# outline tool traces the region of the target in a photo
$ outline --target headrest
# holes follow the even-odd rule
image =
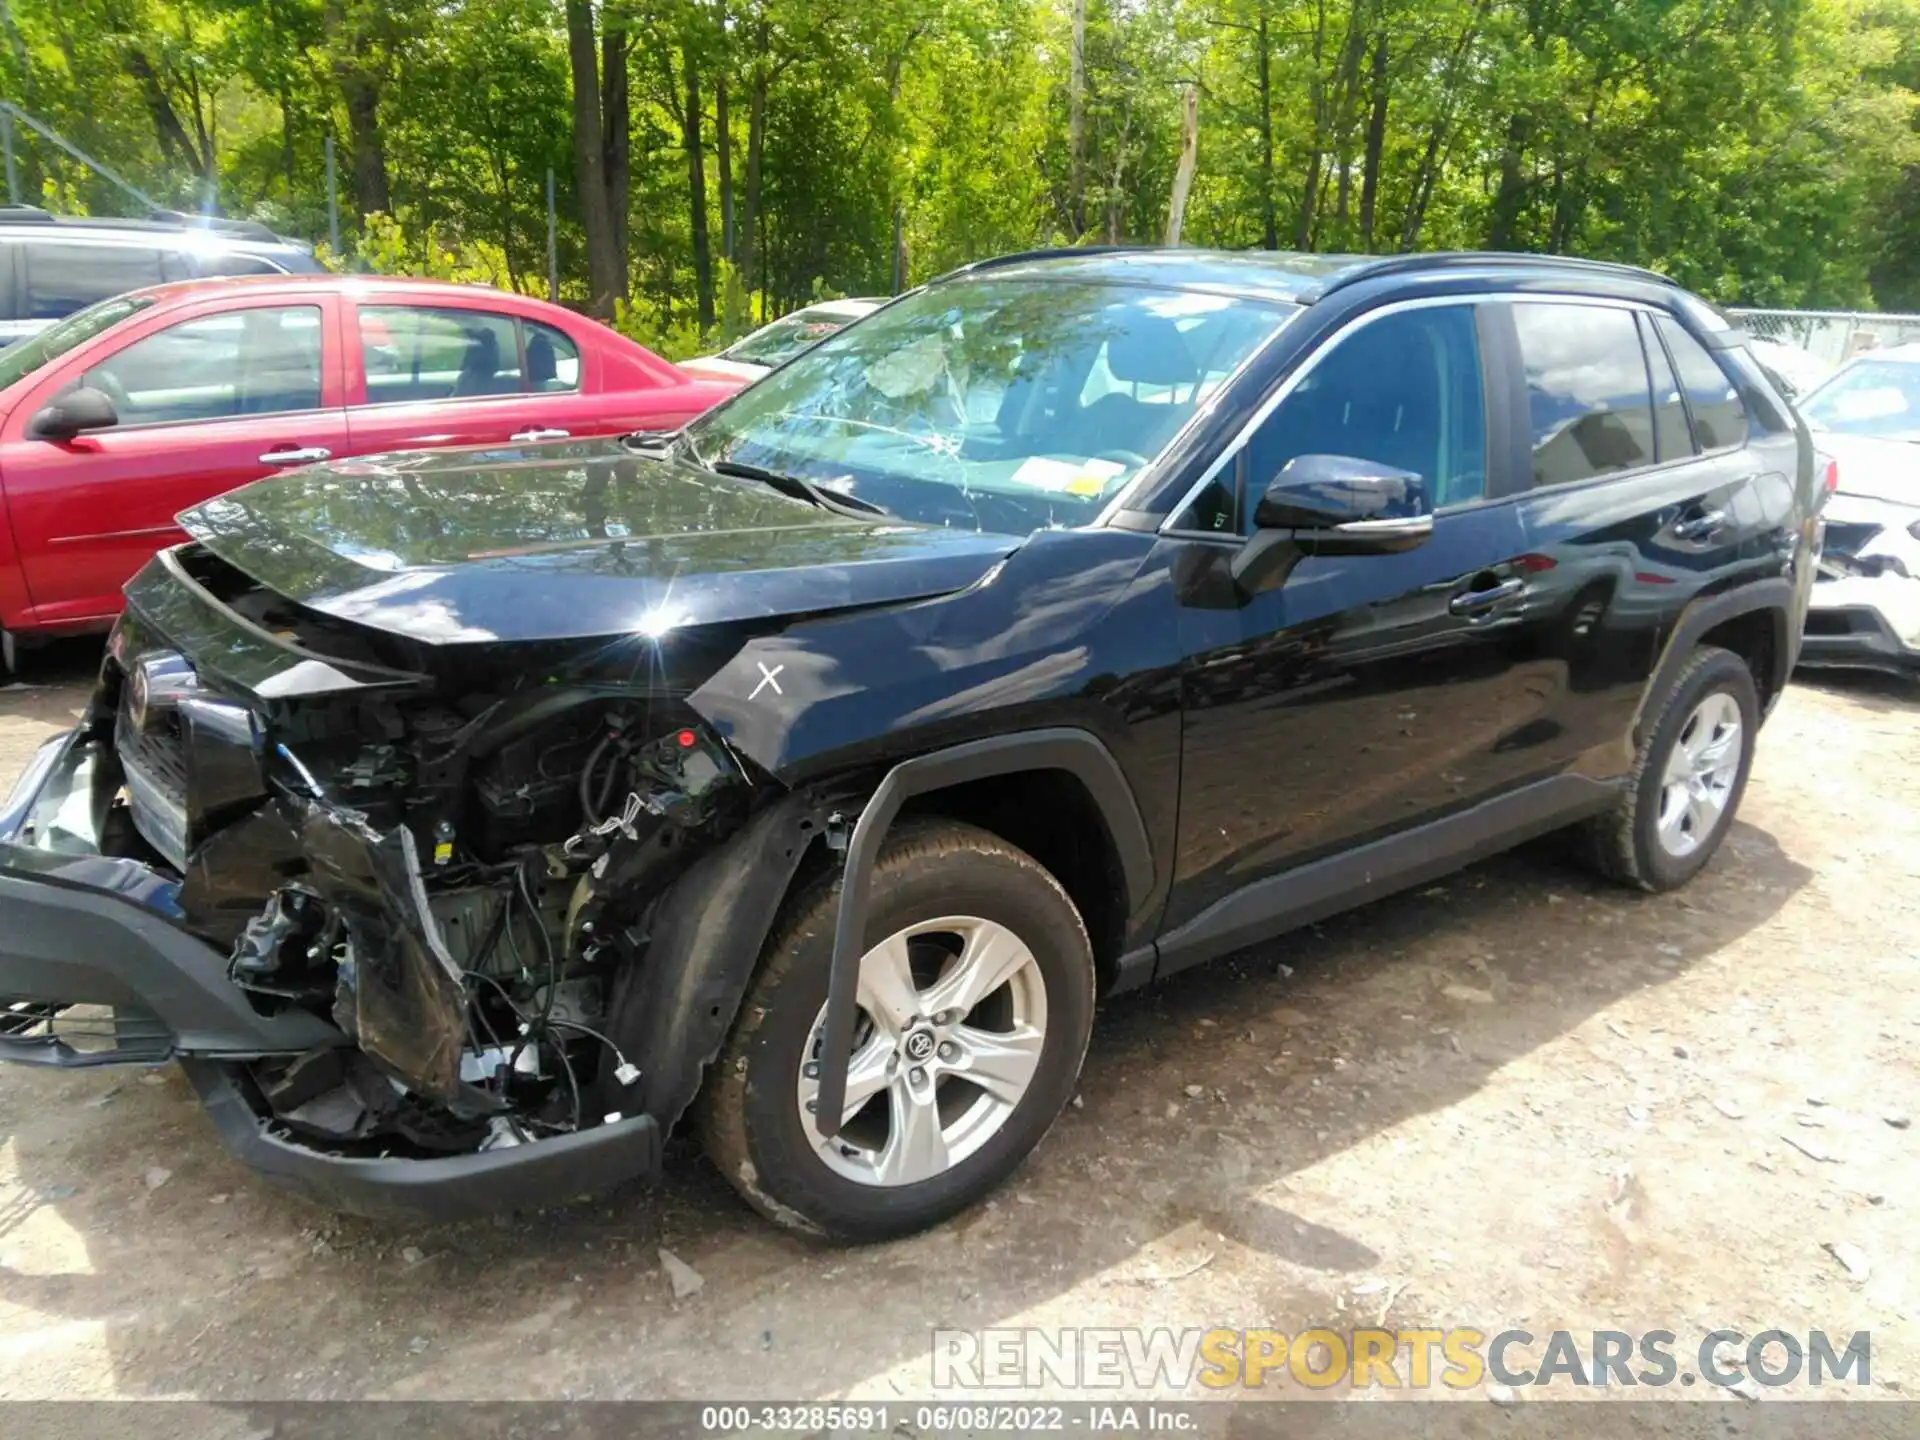
[[[1198,368],[1183,336],[1173,321],[1160,316],[1138,315],[1129,320],[1125,329],[1111,336],[1107,342],[1107,366],[1116,380],[1137,384],[1166,385],[1190,383],[1198,378]]]

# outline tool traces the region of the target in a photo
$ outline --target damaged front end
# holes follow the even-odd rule
[[[1823,516],[1823,545],[1809,603],[1800,662],[1805,665],[1868,668],[1909,675],[1920,674],[1920,506],[1875,495],[1840,493],[1829,498]]]
[[[457,658],[299,608],[197,548],[164,553],[135,580],[83,725],[38,757],[0,818],[0,1058],[61,1065],[181,1059],[228,1142],[260,1171],[337,1207],[453,1214],[557,1201],[646,1172],[721,1043],[779,900],[833,817],[835,797],[786,789],[740,756],[684,700],[756,630],[737,625],[631,651],[600,642],[465,648]]]

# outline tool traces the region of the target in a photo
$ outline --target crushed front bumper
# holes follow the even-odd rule
[[[426,1215],[440,1219],[560,1201],[649,1173],[659,1164],[660,1130],[652,1116],[639,1115],[572,1134],[472,1153],[422,1159],[338,1154],[297,1143],[255,1104],[243,1061],[347,1044],[346,1036],[325,1020],[294,1007],[263,1015],[228,977],[226,956],[180,927],[179,882],[140,862],[98,853],[99,818],[106,804],[94,775],[101,744],[81,729],[50,742],[33,757],[0,814],[0,1060],[58,1066],[152,1064],[179,1058],[229,1149],[266,1178],[332,1208],[382,1215]]]

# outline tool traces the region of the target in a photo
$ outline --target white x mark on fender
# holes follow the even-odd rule
[[[749,700],[756,699],[763,689],[771,686],[777,696],[783,693],[776,677],[785,669],[784,664],[776,664],[771,669],[763,662],[756,662],[762,677],[749,696]]]

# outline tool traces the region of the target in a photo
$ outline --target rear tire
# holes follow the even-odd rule
[[[846,1242],[871,1242],[913,1233],[953,1216],[996,1188],[1035,1148],[1072,1095],[1090,1032],[1096,982],[1091,947],[1081,917],[1059,882],[1028,854],[985,830],[956,822],[932,821],[901,825],[881,851],[873,879],[846,1122],[835,1141],[821,1141],[806,1110],[822,1061],[818,1049],[840,889],[828,879],[801,896],[766,951],[735,1025],[696,1106],[708,1154],[747,1201],[774,1222]]]
[[[1706,865],[1722,843],[1744,794],[1760,718],[1760,705],[1753,677],[1743,659],[1728,650],[1702,646],[1683,667],[1643,742],[1626,792],[1616,809],[1589,822],[1586,833],[1592,862],[1608,878],[1650,892],[1668,891],[1686,883]]]

